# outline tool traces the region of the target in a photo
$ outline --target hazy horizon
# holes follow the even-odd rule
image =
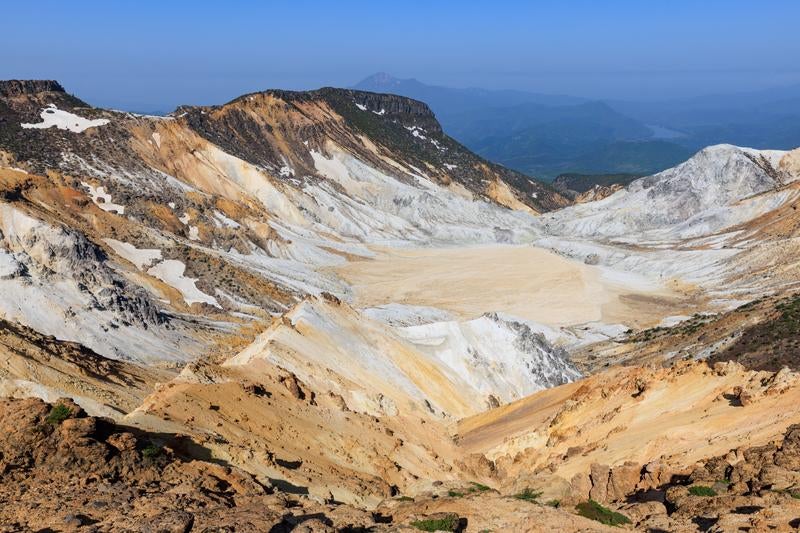
[[[12,52],[0,66],[0,78],[50,78],[59,80],[69,91],[98,106],[170,111],[180,104],[218,104],[244,93],[270,88],[309,89],[324,86],[349,86],[378,71],[402,78],[415,78],[429,85],[519,90],[602,99],[652,100],[749,91],[800,83],[800,68],[787,62],[790,57],[800,57],[800,40],[796,39],[793,24],[800,12],[800,4],[773,0],[760,3],[757,8],[744,1],[674,2],[661,6],[621,0],[601,4],[584,1],[493,4],[490,12],[482,2],[407,3],[400,7],[359,2],[330,4],[305,1],[267,5],[245,1],[228,3],[223,11],[210,2],[132,3],[83,2],[75,6],[51,1],[5,7],[6,18],[11,22],[0,37],[0,44]]]

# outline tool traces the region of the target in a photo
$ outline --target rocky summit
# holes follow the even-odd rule
[[[92,107],[53,81],[0,81],[0,531],[619,531],[784,531],[800,524],[800,380],[798,376],[800,151],[710,145],[679,165],[653,175],[585,187],[581,177],[565,181],[559,189],[475,155],[445,133],[426,103],[391,94],[329,88],[303,92],[272,90],[247,94],[219,106],[181,106],[168,115],[153,116]]]

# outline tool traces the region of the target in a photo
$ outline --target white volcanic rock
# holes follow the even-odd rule
[[[506,401],[520,398],[538,390],[563,384],[575,380],[581,376],[568,360],[568,354],[562,349],[554,348],[541,333],[536,333],[527,323],[507,318],[502,318],[494,312],[473,320],[461,323],[453,321],[407,327],[398,329],[400,336],[410,342],[418,349],[433,356],[458,373],[461,378],[484,395],[492,395]]]
[[[311,151],[317,171],[336,185],[323,184],[307,186],[304,191],[308,197],[301,202],[310,211],[315,212],[321,223],[340,235],[366,242],[387,244],[394,243],[446,244],[469,243],[524,242],[539,234],[535,217],[521,211],[514,211],[480,200],[471,200],[434,183],[423,175],[416,175],[414,184],[403,182],[378,170],[335,146],[328,146],[329,156]]]
[[[549,344],[543,335],[535,332],[526,324],[490,315],[464,323],[452,321],[396,328],[372,320],[346,305],[323,298],[315,298],[299,304],[243,351],[225,363],[229,366],[257,368],[260,360],[289,370],[317,391],[329,391],[345,398],[351,409],[376,415],[387,414],[380,406],[393,405],[392,410],[429,410],[433,415],[458,418],[479,412],[495,402],[510,402],[534,391],[575,380],[581,376],[568,361],[564,351]]]
[[[599,201],[573,206],[542,217],[546,232],[555,235],[598,239],[628,236],[632,242],[641,242],[648,239],[689,238],[711,234],[727,227],[747,221],[780,205],[784,199],[777,196],[751,200],[740,209],[739,202],[755,195],[776,189],[788,179],[795,179],[778,171],[779,160],[787,153],[779,151],[761,151],[727,145],[718,145],[703,149],[686,162],[657,174],[634,181],[627,188]]]
[[[165,328],[161,315],[146,292],[117,275],[104,260],[104,253],[82,234],[69,228],[52,226],[25,213],[9,204],[0,202],[0,293],[0,317],[23,324],[47,335],[80,343],[107,357],[118,359],[151,360],[172,360],[178,358],[191,358],[197,355],[198,344],[176,328]]]

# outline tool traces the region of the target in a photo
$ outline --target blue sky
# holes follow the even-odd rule
[[[414,77],[427,83],[463,87],[510,88],[602,98],[651,99],[746,90],[800,83],[799,1],[685,0],[439,1],[226,1],[41,1],[4,4],[0,78],[54,78],[92,104],[148,111],[173,109],[178,104],[221,103],[245,92],[269,88],[303,89],[327,85],[348,86],[379,70],[401,77]]]

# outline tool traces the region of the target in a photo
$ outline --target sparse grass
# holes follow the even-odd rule
[[[516,499],[522,500],[530,502],[537,502],[539,497],[541,497],[542,493],[541,491],[536,491],[529,488],[525,488],[522,492],[518,493],[513,496]]]
[[[399,496],[401,497],[397,498],[398,501],[411,502],[415,501],[413,497],[405,496]]]
[[[575,507],[579,515],[599,522],[611,526],[617,526],[631,523],[630,519],[620,513],[613,511],[590,499],[586,502],[580,503]]]
[[[69,408],[62,404],[58,404],[53,406],[51,410],[44,421],[52,425],[58,425],[62,422],[70,417],[71,413]]]
[[[455,491],[453,490],[449,490],[448,492],[448,496],[454,498],[459,498],[464,496],[465,494],[462,492]]]
[[[430,519],[411,522],[411,525],[419,530],[428,532],[443,531],[453,531],[457,524],[458,518],[455,516],[449,516],[439,519]]]
[[[712,497],[717,495],[716,491],[715,491],[710,487],[698,485],[693,486],[689,487],[689,493],[696,496],[708,497]]]

